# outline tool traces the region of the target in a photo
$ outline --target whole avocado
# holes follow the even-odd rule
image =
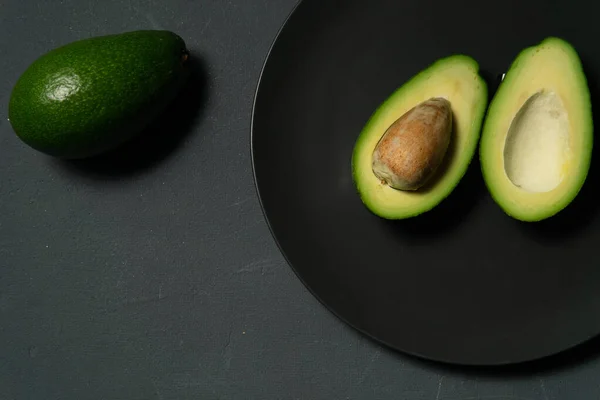
[[[8,113],[10,122],[17,136],[25,143],[36,150],[55,157],[70,159],[91,157],[117,147],[140,133],[174,99],[188,75],[188,60],[189,54],[183,39],[173,32],[161,30],[141,30],[79,40],[55,49],[43,55],[31,64],[19,78],[11,94]]]

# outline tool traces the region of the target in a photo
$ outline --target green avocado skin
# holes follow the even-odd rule
[[[173,32],[157,30],[141,30],[80,40],[52,50],[33,62],[18,79],[12,91],[8,108],[9,120],[17,136],[30,147],[52,156],[70,159],[94,156],[116,147],[137,135],[174,99],[188,75],[188,54],[184,40]]]

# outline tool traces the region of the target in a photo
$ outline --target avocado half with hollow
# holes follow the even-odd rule
[[[534,46],[524,49],[513,62],[491,103],[484,124],[480,145],[480,159],[483,176],[491,196],[506,214],[523,221],[539,221],[555,215],[572,202],[584,184],[590,166],[593,141],[593,127],[591,101],[586,79],[579,57],[571,45],[562,39],[551,37]]]
[[[478,62],[465,55],[453,55],[436,61],[393,92],[377,109],[367,122],[356,141],[352,157],[353,179],[362,201],[371,212],[385,219],[402,219],[416,216],[432,209],[449,195],[464,175],[476,151],[480,135],[480,129],[487,105],[488,95],[486,83],[480,75]],[[399,169],[405,173],[404,177],[393,176]],[[382,164],[382,159],[387,160],[387,164]]]

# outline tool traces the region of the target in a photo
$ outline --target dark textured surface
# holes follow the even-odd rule
[[[43,399],[411,399],[586,400],[600,397],[595,344],[552,363],[511,370],[509,374],[443,368],[411,359],[375,345],[334,318],[307,292],[284,261],[266,227],[253,186],[249,150],[249,130],[252,99],[261,66],[272,39],[296,1],[170,1],[40,2],[9,0],[0,3],[0,361],[0,400]],[[194,86],[168,123],[158,124],[145,154],[127,153],[128,159],[87,163],[61,163],[29,150],[15,138],[5,117],[9,91],[21,71],[42,52],[66,42],[93,35],[143,28],[164,28],[178,31],[193,51],[205,58],[206,84]],[[194,95],[203,86],[209,93]]]

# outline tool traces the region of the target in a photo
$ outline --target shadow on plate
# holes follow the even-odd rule
[[[489,106],[499,87],[502,82],[504,73],[494,73],[482,67],[479,72],[479,73],[487,84],[488,88],[488,107],[486,107],[486,113],[487,113]]]
[[[81,176],[99,179],[118,179],[125,176],[138,174],[154,166],[165,159],[174,152],[188,134],[193,130],[194,124],[201,115],[208,98],[208,75],[204,61],[192,51],[190,59],[190,76],[179,94],[173,101],[150,125],[146,130],[124,144],[113,150],[91,158],[75,160],[58,160],[59,165],[68,171]]]
[[[481,176],[479,160],[476,152],[467,171],[453,192],[436,207],[431,210],[413,218],[395,221],[391,220],[382,220],[383,223],[407,240],[416,243],[422,242],[427,243],[433,238],[447,235],[465,221],[467,216],[482,197],[486,190]]]
[[[591,165],[586,181],[577,197],[564,209],[554,216],[545,220],[534,223],[523,223],[514,221],[521,226],[524,231],[531,235],[536,239],[550,244],[562,241],[575,238],[588,227],[598,212],[600,204],[594,194],[594,189],[600,185],[600,179],[598,146],[594,146]],[[592,105],[600,104],[600,86],[597,77],[591,73],[591,67],[583,63],[588,82]],[[600,127],[600,116],[597,112],[594,116],[594,127]]]

